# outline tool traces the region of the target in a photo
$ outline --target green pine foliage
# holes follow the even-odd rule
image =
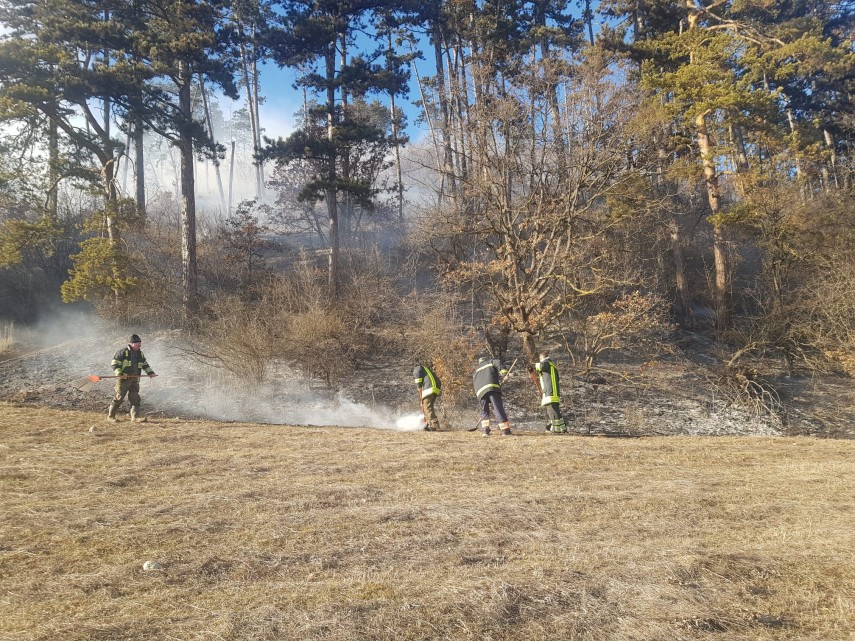
[[[129,271],[131,259],[118,245],[103,237],[94,237],[80,242],[80,252],[72,256],[74,267],[70,270],[69,279],[61,285],[62,300],[67,303],[82,300],[102,304],[114,297],[123,297],[131,292],[138,284],[136,277],[126,276]]]

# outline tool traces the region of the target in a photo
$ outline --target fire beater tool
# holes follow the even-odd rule
[[[94,383],[96,383],[104,379],[118,379],[141,378],[141,375],[121,375],[117,376],[113,375],[109,376],[90,375],[75,383],[75,388],[82,391],[87,391],[91,389]]]

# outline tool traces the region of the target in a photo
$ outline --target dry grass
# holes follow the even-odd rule
[[[540,434],[484,439],[469,433],[397,433],[370,429],[310,428],[165,420],[139,425],[108,425],[99,414],[0,405],[0,640],[104,640],[443,639],[680,640],[699,639],[852,640],[855,628],[855,442],[784,438],[694,438],[604,439]],[[143,571],[145,560],[159,561],[164,569]]]

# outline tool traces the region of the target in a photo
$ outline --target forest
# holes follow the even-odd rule
[[[463,381],[476,354],[519,351],[531,361],[542,346],[558,349],[578,374],[595,371],[609,353],[629,354],[643,362],[658,358],[686,332],[715,341],[720,365],[747,381],[761,358],[792,372],[855,374],[855,214],[853,188],[855,59],[852,3],[754,0],[664,0],[423,2],[364,0],[1,0],[0,16],[0,337],[69,305],[139,331],[182,330],[215,349],[217,366],[251,380],[265,379],[271,348],[333,385],[374,354],[431,360],[445,381]],[[260,106],[267,100],[260,70],[266,64],[291,71],[301,103],[293,132],[275,139],[266,136]],[[217,103],[223,97],[242,100],[243,108],[226,118]]]

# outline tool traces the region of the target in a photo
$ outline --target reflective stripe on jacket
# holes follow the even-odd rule
[[[473,384],[476,396],[480,400],[487,392],[500,390],[500,376],[503,376],[507,371],[498,360],[481,362],[477,365],[473,377]]]
[[[540,385],[542,393],[541,404],[543,406],[553,403],[560,403],[560,397],[559,375],[557,367],[549,358],[535,364],[535,368],[539,375]]]
[[[129,346],[118,350],[112,361],[112,368],[115,375],[138,375],[142,369],[147,375],[154,373],[148,364],[142,350],[135,352]]]
[[[414,381],[416,385],[421,391],[421,398],[423,399],[433,395],[437,396],[441,394],[441,382],[438,376],[427,366],[419,365],[413,370]]]

